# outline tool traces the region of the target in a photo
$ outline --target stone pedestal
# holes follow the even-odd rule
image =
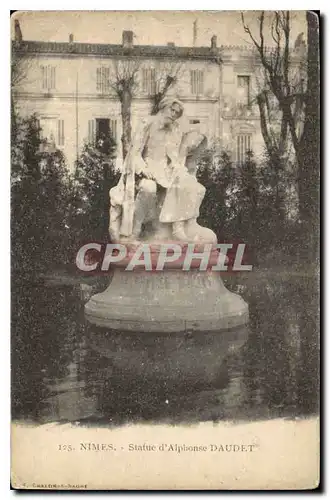
[[[90,325],[89,331],[88,346],[102,357],[109,360],[109,369],[108,376],[112,383],[121,387],[120,395],[129,393],[133,385],[137,384],[144,388],[143,393],[161,394],[182,387],[185,392],[210,388],[217,388],[227,382],[228,375],[227,371],[226,360],[239,354],[240,350],[248,340],[248,329],[246,325],[220,331],[186,332],[175,332],[147,334],[136,334],[136,332],[122,332]]]
[[[104,292],[94,295],[85,306],[85,314],[89,324],[89,341],[93,350],[109,360],[109,383],[122,387],[118,402],[110,389],[104,390],[114,407],[140,408],[143,414],[161,403],[176,408],[175,397],[182,403],[182,395],[222,387],[228,383],[227,378],[226,359],[232,353],[237,353],[248,339],[248,306],[242,298],[226,289],[219,273],[210,269],[203,271],[193,268],[188,271],[182,271],[182,258],[169,264],[163,271],[125,270],[127,260],[115,268],[110,285]],[[157,246],[152,255],[153,270],[159,254]],[[218,254],[211,254],[211,267],[216,263]],[[199,261],[193,264],[199,266]]]
[[[147,271],[143,270],[125,271],[123,267],[116,267],[110,285],[104,292],[94,295],[85,306],[85,313],[89,322],[97,326],[105,327],[111,330],[138,332],[199,332],[216,331],[232,328],[245,324],[248,319],[248,306],[240,296],[229,291],[225,287],[218,271],[201,271],[192,268],[188,271],[183,271],[180,265],[174,262],[162,271]]]

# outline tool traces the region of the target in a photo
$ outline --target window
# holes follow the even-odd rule
[[[241,134],[243,135],[238,135],[236,141],[236,160],[238,164],[241,164],[245,162],[247,152],[251,150],[252,148],[252,138],[251,134]]]
[[[250,106],[250,76],[238,76],[237,78],[238,94],[238,104],[245,106]]]
[[[191,70],[190,72],[191,86],[191,93],[196,95],[198,94],[202,94],[204,90],[204,72],[200,70]]]
[[[189,122],[190,128],[191,130],[196,132],[199,134],[203,134],[207,135],[207,128],[206,124],[208,120],[207,117],[189,117]],[[193,137],[191,141],[194,141]]]
[[[88,142],[92,144],[95,142],[101,149],[103,152],[108,153],[109,139],[111,136],[116,142],[117,138],[117,119],[99,118],[95,119],[89,120],[88,125]]]
[[[156,92],[156,74],[155,69],[143,69],[142,72],[142,86],[143,92],[148,94],[149,95],[154,95]]]
[[[101,93],[109,93],[110,89],[110,68],[108,67],[99,67],[101,68],[97,68],[97,79],[96,77],[97,84],[96,82],[97,91]]]
[[[117,138],[117,120],[105,118],[96,118],[95,123],[96,121],[96,139],[106,136],[112,136],[113,140]]]
[[[53,66],[48,65],[46,66],[41,66],[42,80],[42,89],[45,90],[51,90],[55,89],[56,85],[55,78],[55,67]]]
[[[39,123],[41,130],[41,138],[48,141],[47,142],[56,146],[64,146],[64,120],[59,119],[55,118],[41,117]]]

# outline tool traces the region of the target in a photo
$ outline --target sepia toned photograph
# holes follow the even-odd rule
[[[319,310],[320,76],[320,13],[307,11],[39,11],[12,11],[11,19],[11,488],[24,490],[315,490],[320,482],[319,448],[320,366]]]

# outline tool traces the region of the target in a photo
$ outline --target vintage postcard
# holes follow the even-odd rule
[[[11,17],[11,368],[11,486],[16,490],[305,490],[318,488],[320,480],[319,395],[319,165],[320,147],[319,70],[319,17],[313,11],[16,11]]]

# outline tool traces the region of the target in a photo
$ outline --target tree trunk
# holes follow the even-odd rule
[[[121,104],[122,126],[122,134],[121,138],[122,144],[123,159],[125,159],[131,142],[131,111],[132,95],[129,90],[124,90],[122,94]]]
[[[311,12],[307,12],[308,36],[308,57],[307,80],[307,95],[305,113],[305,121],[303,134],[300,141],[297,153],[298,173],[299,211],[303,227],[303,234],[310,239],[306,244],[309,256],[313,260],[315,260],[318,244],[319,198],[319,193],[320,135],[319,96],[319,50],[318,19],[317,15]]]
[[[257,101],[259,109],[261,130],[264,141],[269,157],[272,157],[273,151],[274,150],[273,145],[271,138],[269,134],[267,121],[265,109],[266,105],[265,98],[263,95],[259,94],[257,97]]]

